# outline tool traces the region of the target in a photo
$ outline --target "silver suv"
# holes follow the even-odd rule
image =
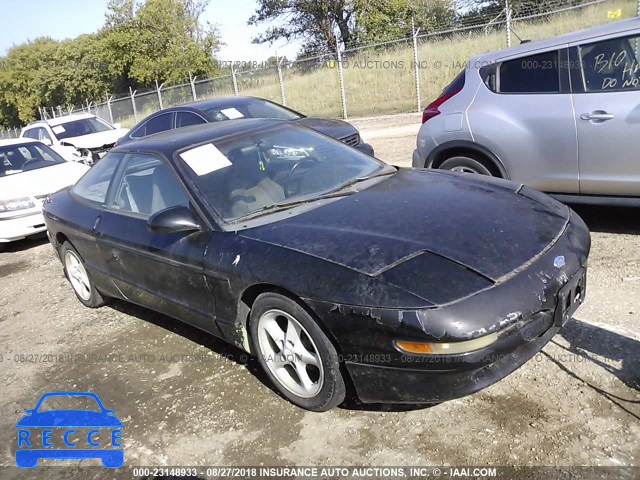
[[[640,204],[640,30],[640,19],[635,18],[544,40],[527,43],[508,49],[475,56],[437,99],[425,108],[412,166],[443,169],[503,177],[550,193],[566,202]]]

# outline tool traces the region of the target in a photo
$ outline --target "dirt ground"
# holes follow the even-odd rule
[[[638,209],[575,207],[593,231],[587,299],[574,317],[543,351],[509,377],[474,395],[427,408],[350,404],[323,414],[306,412],[285,401],[272,391],[254,359],[214,338],[162,315],[120,302],[93,311],[78,303],[62,272],[61,264],[44,238],[19,242],[0,255],[0,467],[13,465],[17,440],[16,423],[25,408],[32,408],[42,392],[57,390],[83,390],[97,393],[122,421],[126,465],[537,465],[640,466],[640,218]],[[371,120],[355,120],[382,160],[409,167],[420,116],[407,115]],[[6,468],[0,476],[20,479],[21,472]],[[42,465],[61,465],[70,461],[43,460]],[[74,463],[100,465],[96,459]]]

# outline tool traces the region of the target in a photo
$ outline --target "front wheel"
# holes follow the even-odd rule
[[[326,411],[342,403],[346,394],[345,382],[340,371],[339,357],[334,346],[312,317],[302,306],[292,299],[275,293],[265,293],[258,296],[252,308],[249,328],[253,348],[257,355],[260,363],[272,382],[282,394],[293,403],[303,408],[314,411]]]
[[[79,300],[86,306],[92,308],[96,308],[104,305],[105,301],[94,285],[79,254],[69,242],[65,242],[62,247],[62,257],[65,274]]]
[[[492,174],[488,167],[479,161],[473,158],[464,156],[456,156],[448,159],[439,166],[439,169],[447,170],[462,173],[468,173],[492,176]]]

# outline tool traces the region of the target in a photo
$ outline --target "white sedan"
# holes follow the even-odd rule
[[[20,138],[0,141],[0,251],[9,242],[22,239],[46,230],[42,213],[42,201],[50,194],[75,183],[90,168],[86,165],[74,162],[68,162],[46,145],[37,141]]]

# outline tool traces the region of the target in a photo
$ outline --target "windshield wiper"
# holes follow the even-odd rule
[[[243,220],[249,219],[276,211],[289,209],[299,205],[311,203],[317,200],[336,198],[349,195],[349,194],[354,192],[346,191],[335,192],[331,192],[321,195],[303,198],[293,201],[275,203],[264,207],[232,220],[232,222],[237,222]]]
[[[264,215],[271,212],[289,209],[299,205],[311,203],[315,201],[340,197],[349,195],[356,191],[349,188],[358,183],[378,177],[396,173],[396,169],[392,167],[388,169],[384,168],[367,176],[357,177],[351,180],[337,188],[326,193],[309,197],[305,197],[295,200],[275,203],[264,207],[232,220],[234,223],[240,221],[245,220]]]
[[[389,168],[383,167],[382,169],[365,176],[355,178],[351,180],[337,188],[327,193],[340,192],[354,185],[377,177],[390,175],[396,173],[397,171],[396,167],[389,166]]]

